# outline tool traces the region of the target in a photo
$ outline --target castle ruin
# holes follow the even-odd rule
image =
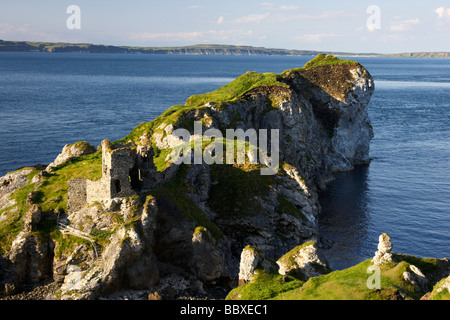
[[[113,144],[108,140],[102,140],[102,175],[101,179],[95,181],[84,178],[77,178],[73,179],[68,182],[68,211],[73,212],[81,209],[84,205],[98,201],[99,202],[119,197],[127,197],[132,196],[144,189],[148,189],[151,184],[150,173],[150,163],[146,150],[138,150],[138,147],[127,144]]]

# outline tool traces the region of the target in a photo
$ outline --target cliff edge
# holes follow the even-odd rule
[[[320,209],[317,190],[326,186],[336,171],[351,170],[355,165],[369,162],[369,145],[373,135],[367,111],[367,107],[374,89],[373,79],[367,70],[357,62],[339,59],[330,55],[319,55],[301,68],[287,70],[280,74],[248,72],[215,91],[190,97],[185,104],[171,107],[153,121],[140,124],[122,140],[113,142],[105,140],[97,150],[83,143],[65,147],[55,163],[47,168],[25,168],[0,178],[0,233],[1,249],[0,270],[3,295],[14,295],[25,287],[51,282],[59,288],[49,292],[48,297],[59,299],[95,299],[123,290],[157,291],[165,297],[196,296],[214,297],[219,289],[226,293],[238,283],[241,250],[249,245],[260,248],[267,259],[275,259],[303,244],[312,241],[320,245],[317,217]],[[240,154],[239,143],[246,148]]]

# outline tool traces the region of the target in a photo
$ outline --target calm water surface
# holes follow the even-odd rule
[[[393,237],[394,251],[421,256],[450,257],[450,103],[450,60],[439,59],[355,58],[364,65],[374,77],[376,89],[368,109],[375,134],[371,146],[371,164],[340,175],[320,197],[323,211],[320,217],[321,234],[335,243],[327,252],[330,265],[337,269],[347,267],[374,255],[379,233],[387,232]],[[311,57],[180,56],[159,55],[0,53],[0,175],[24,166],[40,163],[47,164],[54,160],[65,144],[85,140],[96,146],[104,139],[116,140],[125,136],[139,123],[152,120],[170,106],[183,103],[190,95],[214,90],[249,70],[261,72],[280,72],[290,68],[303,66]]]

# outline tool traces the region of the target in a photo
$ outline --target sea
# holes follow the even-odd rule
[[[450,59],[426,59],[371,57],[351,57],[366,67],[374,79],[376,88],[368,109],[375,136],[371,143],[371,163],[337,175],[335,180],[320,195],[321,213],[319,217],[320,233],[332,246],[324,252],[331,268],[338,270],[354,265],[375,255],[379,234],[388,233],[392,239],[394,252],[425,257],[450,258]],[[122,138],[140,123],[152,120],[172,105],[183,104],[189,96],[214,90],[248,71],[267,72],[281,72],[287,69],[301,67],[313,57],[301,56],[217,56],[128,54],[22,53],[0,52],[0,176],[24,166],[51,163],[65,145],[84,140],[97,147],[103,139],[117,140]]]

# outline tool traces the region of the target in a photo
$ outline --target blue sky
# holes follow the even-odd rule
[[[385,53],[419,51],[450,51],[450,1],[407,1],[403,0],[389,1],[351,1],[347,0],[333,1],[296,1],[234,0],[222,1],[168,0],[162,1],[124,0],[51,0],[45,1],[16,0],[0,2],[0,39],[7,40],[82,42],[101,44],[141,46],[170,46],[200,44],[227,44],[260,46],[272,48],[301,49],[332,51],[373,52]],[[65,11],[69,5],[77,5],[80,9],[80,29],[67,29],[66,21],[70,15]],[[375,25],[374,11],[368,11],[369,6],[376,6],[379,10]]]

